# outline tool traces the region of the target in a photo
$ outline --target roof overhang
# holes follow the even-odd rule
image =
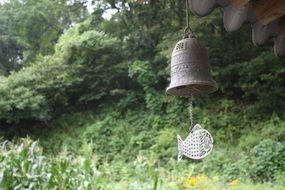
[[[195,15],[202,16],[206,16],[210,14],[216,7],[221,7],[223,11],[223,21],[225,29],[230,32],[238,30],[244,23],[250,23],[252,27],[252,37],[253,43],[257,46],[261,45],[271,38],[275,39],[274,40],[274,51],[277,57],[285,57],[285,0],[189,0],[190,6],[192,11]]]

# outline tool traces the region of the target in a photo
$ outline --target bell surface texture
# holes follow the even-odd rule
[[[211,75],[210,67],[209,63],[206,49],[199,41],[196,37],[187,37],[178,42],[175,47],[172,53],[171,64],[171,81],[169,86],[167,89],[167,93],[177,96],[182,96],[187,97],[199,95],[213,92],[217,90],[216,84]]]

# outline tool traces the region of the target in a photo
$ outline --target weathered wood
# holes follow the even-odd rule
[[[274,36],[274,46],[275,54],[280,57],[285,57],[285,0],[189,0],[190,5],[193,13],[199,16],[205,16],[209,14],[217,7],[222,7],[223,11],[223,20],[226,31],[235,31],[239,29],[245,22],[250,22],[252,25],[252,40],[255,45],[261,45]]]
[[[257,0],[259,1],[254,1],[252,5],[254,13],[259,21],[260,22],[264,25],[266,25],[275,20],[285,15],[285,0]]]
[[[211,13],[213,10],[217,5],[216,0],[189,0],[190,7],[193,13],[199,16],[205,16]]]
[[[245,5],[250,1],[248,0],[231,0],[231,4],[237,7],[240,7]]]
[[[285,15],[280,21],[279,24],[280,32],[285,38]]]
[[[230,0],[216,0],[216,2],[219,6],[224,7],[229,5],[230,4]]]
[[[279,34],[276,38],[275,36],[274,43],[274,51],[276,56],[280,57],[284,57],[285,55],[285,37],[281,34]]]
[[[267,25],[263,25],[259,22],[254,22],[256,23],[252,24],[252,38],[254,45],[258,46],[264,44],[271,36],[275,36],[275,37],[279,35],[279,28],[278,21],[276,20]]]
[[[224,25],[226,30],[230,32],[238,30],[246,20],[247,19],[248,11],[249,6],[236,7],[230,4],[231,5],[229,5],[222,10],[224,10],[223,19]]]

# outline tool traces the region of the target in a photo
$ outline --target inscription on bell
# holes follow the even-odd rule
[[[207,57],[204,55],[200,54],[196,55],[189,53],[183,53],[179,54],[172,56],[171,62],[173,66],[184,63],[191,63],[204,61],[207,62]]]
[[[190,72],[191,68],[189,64],[180,64],[178,65],[177,65],[172,68],[171,69],[171,76],[172,76],[178,73],[186,72]]]
[[[185,54],[180,54],[172,57],[172,61],[171,61],[174,65],[177,64],[185,62],[183,63],[188,62],[189,62],[189,60],[191,56],[191,54],[187,54],[183,53]]]

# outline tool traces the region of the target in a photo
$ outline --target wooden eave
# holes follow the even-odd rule
[[[267,41],[272,38],[274,39],[274,51],[277,57],[285,57],[285,0],[189,0],[190,6],[193,13],[199,16],[206,16],[210,14],[216,7],[221,7],[223,11],[223,21],[225,29],[230,32],[238,30],[244,23],[250,23],[252,27],[252,38],[253,42],[257,47],[263,44]]]

